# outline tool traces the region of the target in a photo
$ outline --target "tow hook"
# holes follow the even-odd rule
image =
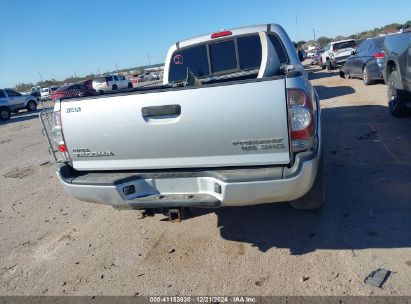
[[[170,223],[171,222],[181,222],[182,220],[182,215],[181,208],[176,208],[178,209],[169,209],[168,215]]]

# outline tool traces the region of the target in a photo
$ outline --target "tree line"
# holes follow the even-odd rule
[[[333,38],[328,37],[324,36],[319,37],[316,41],[319,46],[323,47],[332,41],[347,39],[364,39],[378,36],[384,34],[395,33],[402,29],[407,29],[411,27],[411,19],[404,24],[394,23],[383,26],[384,27],[375,28],[371,30],[365,31],[345,37],[340,35]],[[296,48],[300,48],[308,42],[315,42],[312,40],[310,41],[303,41],[293,42]]]

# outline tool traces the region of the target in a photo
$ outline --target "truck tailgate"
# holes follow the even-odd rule
[[[109,170],[187,168],[264,165],[284,165],[290,162],[285,78],[265,80],[204,87],[168,90],[135,94],[105,96],[99,98],[69,99],[61,103],[61,113],[64,137],[74,168],[78,170]]]

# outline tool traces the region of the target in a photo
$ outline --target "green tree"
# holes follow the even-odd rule
[[[306,41],[299,41],[295,44],[297,44],[297,49],[303,48],[302,47],[305,43],[306,45]]]
[[[328,43],[332,41],[333,40],[329,38],[324,36],[322,36],[318,38],[317,41],[320,46],[323,47],[328,44]]]

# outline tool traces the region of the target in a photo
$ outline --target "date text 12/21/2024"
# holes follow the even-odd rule
[[[233,296],[229,297],[225,296],[198,296],[194,297],[186,296],[158,296],[156,297],[150,297],[150,303],[256,303],[257,301],[256,297],[240,296]]]

